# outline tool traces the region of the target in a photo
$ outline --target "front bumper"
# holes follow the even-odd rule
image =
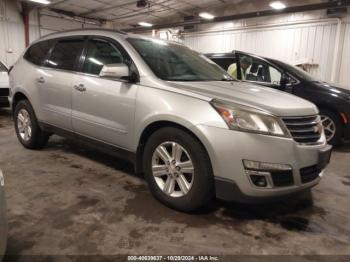
[[[7,219],[6,214],[7,210],[6,205],[5,195],[3,183],[3,175],[1,169],[0,170],[0,262],[2,258],[2,257],[5,253],[6,246],[7,240]]]
[[[198,127],[204,135],[206,140],[204,143],[209,153],[211,160],[215,177],[216,185],[216,194],[218,198],[226,200],[242,202],[253,199],[269,199],[294,194],[312,187],[319,183],[322,174],[321,172],[328,163],[326,159],[324,164],[320,166],[320,151],[330,152],[331,147],[325,143],[317,145],[303,145],[296,143],[293,139],[269,136],[230,130],[219,128],[200,125]],[[287,186],[274,186],[267,188],[263,188],[254,186],[251,181],[242,162],[244,159],[261,162],[288,165],[292,168],[291,173],[293,180],[292,184]],[[301,173],[310,172],[312,168],[316,169],[320,167],[319,174],[314,175],[311,180],[302,178]]]

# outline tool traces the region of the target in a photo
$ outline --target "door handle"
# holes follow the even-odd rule
[[[44,77],[39,77],[37,80],[38,83],[45,83],[45,81]]]
[[[86,87],[82,84],[78,84],[80,85],[74,85],[74,88],[79,91],[82,92],[86,91]]]

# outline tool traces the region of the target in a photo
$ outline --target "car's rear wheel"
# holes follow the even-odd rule
[[[15,106],[14,116],[14,120],[15,128],[18,139],[24,147],[31,149],[38,149],[44,147],[47,143],[49,138],[49,134],[41,130],[38,123],[33,109],[31,105],[28,100],[22,100]]]
[[[192,135],[182,129],[171,127],[165,127],[155,132],[149,139],[146,144],[143,161],[144,163],[145,175],[151,191],[156,198],[170,207],[183,211],[192,211],[206,205],[213,197],[214,193],[213,176],[210,161],[206,151],[200,142]]]
[[[337,145],[341,143],[342,133],[342,126],[341,121],[339,116],[338,116],[334,113],[328,110],[324,110],[320,110],[321,121],[324,128],[324,130],[326,137],[328,143],[332,145]]]

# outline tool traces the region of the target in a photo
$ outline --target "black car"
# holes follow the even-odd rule
[[[0,61],[0,107],[8,107],[9,105],[8,97],[9,95],[9,83],[8,70],[5,65],[3,65]]]
[[[206,54],[206,56],[230,73],[234,77],[239,80],[244,81],[277,89],[288,92],[312,102],[318,106],[328,143],[336,145],[342,142],[350,142],[350,90],[329,84],[323,81],[318,80],[303,70],[289,64],[273,59],[265,58],[250,54],[238,51],[233,51],[232,53]]]

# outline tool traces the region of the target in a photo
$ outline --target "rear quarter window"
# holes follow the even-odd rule
[[[30,47],[27,51],[24,56],[25,59],[31,62],[36,65],[43,65],[44,62],[46,57],[47,57],[48,53],[52,46],[54,42],[54,40],[46,40],[48,41],[43,41],[35,44]]]

